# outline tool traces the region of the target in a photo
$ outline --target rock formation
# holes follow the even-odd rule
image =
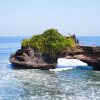
[[[24,48],[23,47],[14,54],[11,55],[10,59],[9,59],[12,64],[16,66],[18,67],[16,68],[28,68],[43,69],[52,69],[56,68],[56,64],[57,58],[64,58],[62,57],[72,59],[78,59],[82,61],[87,63],[90,66],[94,66],[92,67],[96,70],[100,70],[100,47],[96,47],[84,46],[78,46],[74,48],[72,48],[66,47],[65,49],[58,53],[56,59],[51,59],[49,56],[49,55],[42,54],[36,50],[35,49],[35,48],[28,47]]]
[[[43,33],[39,35],[36,35],[28,39],[23,39],[22,44],[20,45],[22,45],[21,49],[16,52],[16,53],[11,55],[10,60],[10,62],[14,65],[15,65],[20,68],[30,68],[47,69],[54,69],[56,67],[56,63],[58,58],[63,58],[61,57],[67,58],[78,59],[82,61],[87,63],[89,66],[93,66],[94,68],[95,69],[100,70],[100,47],[95,47],[83,46],[79,46],[77,42],[76,36],[75,35],[71,35],[68,37],[66,37],[60,34],[57,29],[51,29],[47,30]]]
[[[62,51],[61,55],[64,55],[65,58],[69,58],[72,59],[70,58],[78,59],[86,63],[90,66],[93,66],[94,70],[100,70],[100,47],[96,47],[86,46],[79,46],[78,49],[74,49],[73,51],[69,51],[69,52],[67,50]],[[67,54],[70,53],[68,54],[70,55],[66,55],[65,57],[66,52]]]
[[[34,49],[36,48],[25,47],[27,48],[21,48],[19,51],[18,49],[16,53],[11,55],[9,59],[10,61],[15,67],[19,68],[32,69],[30,68],[37,69],[46,69],[44,70],[48,69],[52,69],[55,68],[55,64],[56,65],[54,60],[50,59],[51,58],[47,55],[44,55],[39,52],[36,52],[38,51]]]

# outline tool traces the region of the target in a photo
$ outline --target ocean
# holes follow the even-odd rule
[[[0,37],[0,100],[100,100],[100,71],[87,70],[75,69],[61,71],[57,72],[53,72],[48,70],[30,69],[14,69],[9,61],[9,59],[10,55],[16,51],[18,49],[20,49],[21,44],[21,40],[26,37]],[[100,37],[78,37],[79,40],[81,45],[87,45],[91,46],[95,44],[96,46],[100,46]]]
[[[94,46],[95,45],[96,46],[100,46],[100,37],[99,36],[97,37],[98,36],[92,37],[94,36],[91,37],[87,36],[89,37],[83,36],[85,37],[78,37],[80,44],[81,45]]]

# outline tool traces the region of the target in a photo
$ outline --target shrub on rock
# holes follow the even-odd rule
[[[74,47],[75,46],[75,42],[73,38],[71,37],[67,38],[67,39],[58,32],[58,30],[54,29],[48,29],[50,30],[46,30],[43,34],[38,35],[34,35],[32,38],[28,39],[24,39],[22,42],[22,47],[27,47],[28,46],[33,47],[40,52],[44,54],[48,55],[52,58],[55,58],[58,52],[62,50],[63,48],[67,46],[70,47]]]

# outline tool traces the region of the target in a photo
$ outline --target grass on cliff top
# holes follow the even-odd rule
[[[22,47],[29,47],[27,46],[33,47],[39,51],[40,52],[44,53],[45,54],[49,54],[52,58],[52,56],[55,57],[57,53],[58,52],[63,49],[63,48],[67,46],[70,47],[74,47],[75,45],[75,40],[71,37],[67,38],[61,35],[58,31],[59,30],[53,29],[48,29],[50,30],[46,30],[43,34],[37,35],[35,35],[29,39],[23,39],[22,43]]]

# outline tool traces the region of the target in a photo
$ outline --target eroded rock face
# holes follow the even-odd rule
[[[28,47],[26,48],[22,48],[16,52],[17,53],[11,55],[10,60],[10,62],[20,68],[31,68],[46,69],[53,69],[57,66],[56,65],[57,58],[63,58],[78,59],[82,61],[87,63],[89,66],[93,66],[95,68],[93,69],[100,70],[100,47],[96,47],[82,46],[78,46],[75,48],[70,48],[66,47],[65,49],[58,53],[56,59],[52,59],[48,56],[50,55],[45,55],[39,52],[33,48]]]
[[[39,52],[36,52],[38,51],[33,48],[28,47],[26,48],[21,48],[20,50],[16,50],[18,51],[14,54],[12,54],[9,60],[10,60],[10,62],[19,68],[31,68],[46,69],[51,69],[57,67],[55,65],[57,64],[53,63],[55,62],[51,60],[53,59],[48,58],[50,57]]]

